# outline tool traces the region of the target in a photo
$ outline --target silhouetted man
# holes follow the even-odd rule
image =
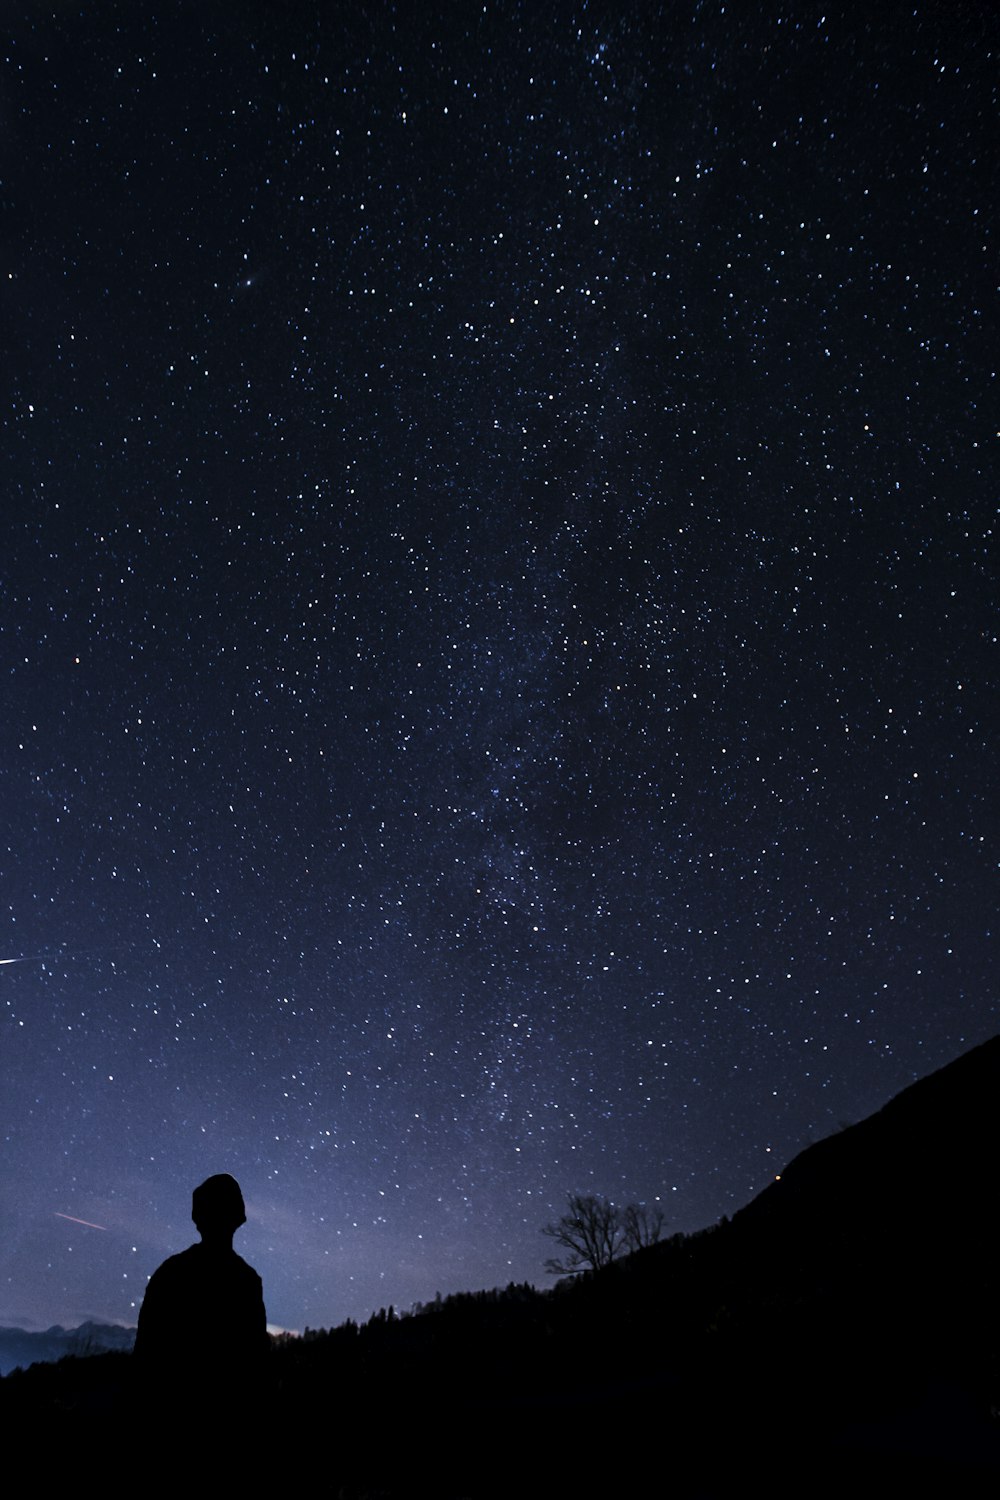
[[[149,1280],[140,1312],[135,1349],[145,1395],[160,1416],[210,1421],[228,1408],[252,1409],[260,1400],[269,1346],[260,1276],[232,1249],[233,1234],[247,1220],[239,1183],[226,1173],[211,1177],[194,1190],[191,1214],[202,1241],[165,1261]]]

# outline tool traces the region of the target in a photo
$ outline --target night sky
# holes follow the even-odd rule
[[[237,1247],[261,1273],[272,1324],[315,1327],[454,1290],[545,1278],[543,1225],[575,1190],[662,1205],[668,1231],[699,1229],[748,1201],[794,1154],[997,1031],[996,914],[995,248],[998,13],[992,4],[470,4],[30,3],[6,8],[0,92],[2,826],[0,1324],[134,1320],[148,1274],[192,1238],[190,1188],[213,1171],[234,1172],[249,1204]]]

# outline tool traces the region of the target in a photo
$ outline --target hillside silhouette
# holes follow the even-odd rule
[[[321,1464],[326,1486],[341,1497],[594,1495],[660,1487],[677,1495],[721,1495],[752,1479],[774,1493],[832,1494],[910,1480],[943,1493],[992,1493],[1000,1472],[997,1265],[1000,1246],[992,1206],[1000,1093],[1000,1037],[902,1092],[874,1116],[806,1149],[747,1207],[712,1229],[663,1241],[595,1273],[542,1292],[526,1285],[446,1297],[403,1316],[385,1308],[366,1323],[278,1339],[272,1354],[264,1447]],[[129,1426],[130,1356],[110,1355],[17,1372],[0,1382],[0,1410],[16,1432],[37,1429],[117,1444]]]
[[[26,1368],[37,1362],[55,1362],[69,1355],[80,1356],[94,1355],[114,1350],[131,1351],[135,1336],[135,1329],[89,1321],[70,1330],[56,1324],[44,1331],[32,1332],[17,1328],[0,1327],[0,1376],[19,1368]]]

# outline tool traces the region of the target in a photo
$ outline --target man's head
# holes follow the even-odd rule
[[[192,1218],[203,1239],[224,1236],[231,1237],[246,1220],[245,1206],[240,1188],[236,1180],[229,1174],[216,1174],[195,1188],[192,1198]]]

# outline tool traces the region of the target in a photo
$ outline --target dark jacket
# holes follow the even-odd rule
[[[147,1398],[175,1407],[212,1408],[231,1403],[244,1406],[260,1396],[269,1349],[261,1279],[233,1249],[212,1247],[199,1243],[165,1261],[149,1280],[139,1316],[134,1356]]]

